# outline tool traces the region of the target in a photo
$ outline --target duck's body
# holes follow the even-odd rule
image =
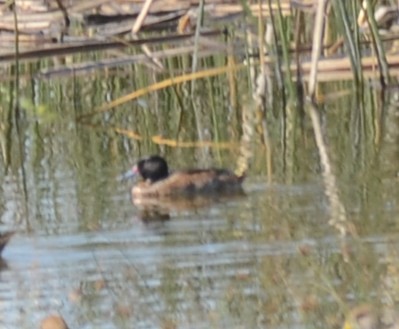
[[[140,175],[144,180],[132,188],[132,193],[133,197],[158,197],[167,196],[207,194],[236,192],[241,190],[241,186],[245,176],[238,176],[229,170],[216,168],[204,169],[193,169],[176,171],[169,174],[167,163],[161,156],[152,156],[147,158],[140,160],[137,165],[132,168],[131,173]]]
[[[132,196],[153,196],[188,195],[223,192],[233,191],[241,188],[243,177],[238,177],[229,171],[221,169],[198,169],[194,170],[186,170],[174,172],[167,177],[163,179],[153,182],[146,180],[138,184],[132,188]]]

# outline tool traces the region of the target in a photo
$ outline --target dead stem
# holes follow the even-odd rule
[[[313,37],[312,57],[311,64],[310,76],[308,85],[309,91],[308,91],[312,100],[315,95],[317,79],[317,68],[318,62],[322,47],[321,48],[323,36],[325,23],[325,12],[327,0],[319,0],[318,4],[316,16],[315,27]]]

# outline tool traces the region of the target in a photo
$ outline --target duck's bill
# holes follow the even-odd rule
[[[124,181],[129,180],[133,178],[134,178],[135,174],[136,173],[134,173],[130,170],[124,173],[119,176],[118,175],[118,180],[120,181]]]
[[[136,177],[138,173],[137,168],[135,165],[134,167],[130,169],[126,172],[125,173],[120,175],[118,178],[119,181],[125,181]]]

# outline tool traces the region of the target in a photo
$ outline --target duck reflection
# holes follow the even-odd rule
[[[170,219],[170,214],[172,213],[190,211],[190,212],[205,208],[214,205],[232,201],[233,200],[245,197],[246,195],[243,190],[230,193],[224,193],[216,195],[183,195],[171,197],[172,196],[156,197],[142,197],[132,196],[132,202],[139,211],[140,218],[144,221],[152,221],[156,220],[161,221],[165,221]]]
[[[0,255],[1,255],[3,250],[8,243],[11,238],[15,233],[16,232],[11,231],[9,232],[0,233]]]
[[[16,233],[12,231],[8,231],[10,232],[6,232],[0,233],[0,270],[6,268],[7,268],[7,263],[2,257],[2,253],[4,249],[13,235]]]

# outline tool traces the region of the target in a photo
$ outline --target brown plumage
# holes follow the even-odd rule
[[[144,197],[155,197],[180,195],[187,196],[201,194],[228,193],[240,191],[242,188],[242,183],[245,177],[236,175],[232,172],[228,170],[215,168],[205,169],[193,169],[176,171],[169,174],[167,163],[162,157],[156,155],[141,160],[131,169],[131,175],[139,174],[144,180],[132,188],[132,193],[133,197],[137,196]]]

